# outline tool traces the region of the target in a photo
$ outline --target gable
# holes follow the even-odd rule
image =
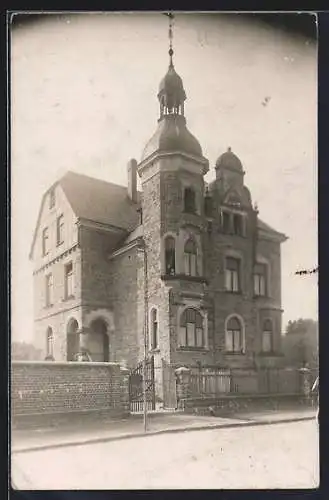
[[[42,260],[47,260],[59,253],[62,252],[64,247],[71,246],[77,242],[77,237],[76,218],[74,213],[59,183],[55,182],[44,194],[42,198],[37,221],[33,236],[29,257],[36,262]],[[57,248],[57,218],[62,215],[63,217],[63,232],[64,236],[63,246]],[[48,234],[49,254],[46,259],[42,254],[42,233],[44,228],[48,228]]]

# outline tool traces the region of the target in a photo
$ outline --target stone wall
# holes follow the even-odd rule
[[[186,413],[203,415],[208,414],[214,414],[218,416],[239,412],[263,411],[268,410],[283,410],[294,409],[299,406],[311,406],[311,400],[305,399],[302,395],[290,394],[283,394],[279,395],[238,395],[229,395],[216,398],[209,398],[191,399],[184,402],[184,410]]]
[[[128,372],[117,364],[109,363],[49,362],[18,362],[12,362],[11,369],[11,410],[13,420],[25,417],[48,415],[57,415],[81,412],[104,411],[113,416],[121,416],[129,413]]]

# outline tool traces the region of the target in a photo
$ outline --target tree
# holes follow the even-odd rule
[[[11,358],[13,361],[18,360],[40,360],[41,358],[41,351],[35,348],[36,347],[32,344],[24,342],[12,342],[11,347]]]
[[[288,322],[286,333],[282,340],[283,350],[286,360],[286,364],[294,366],[303,366],[307,365],[312,368],[318,368],[318,322],[311,319],[306,319],[300,318],[300,319]]]

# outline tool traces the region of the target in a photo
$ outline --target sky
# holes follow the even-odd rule
[[[144,146],[156,128],[158,116],[157,88],[168,67],[168,19],[159,13],[87,13],[40,16],[41,20],[16,25],[11,31],[10,91],[11,95],[11,261],[12,340],[33,340],[33,296],[32,265],[28,257],[42,196],[45,190],[69,169],[123,185],[127,184],[126,164],[131,157],[140,160]],[[250,22],[238,14],[207,14],[176,14],[174,25],[174,62],[176,70],[182,78],[187,96],[185,111],[189,130],[197,137],[211,166],[205,180],[210,181],[215,177],[214,168],[217,157],[229,147],[239,156],[246,172],[245,183],[251,191],[253,202],[257,202],[261,219],[288,236],[289,240],[282,245],[282,299],[284,324],[300,317],[317,319],[317,275],[299,276],[294,271],[301,269],[313,269],[317,265],[317,44],[312,38],[280,30],[265,23]]]

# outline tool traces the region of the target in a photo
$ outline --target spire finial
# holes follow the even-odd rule
[[[173,54],[174,54],[172,42],[173,38],[173,25],[174,15],[171,13],[173,12],[165,13],[166,16],[167,14],[169,21],[169,51],[170,63],[170,67],[174,66],[173,65]]]

